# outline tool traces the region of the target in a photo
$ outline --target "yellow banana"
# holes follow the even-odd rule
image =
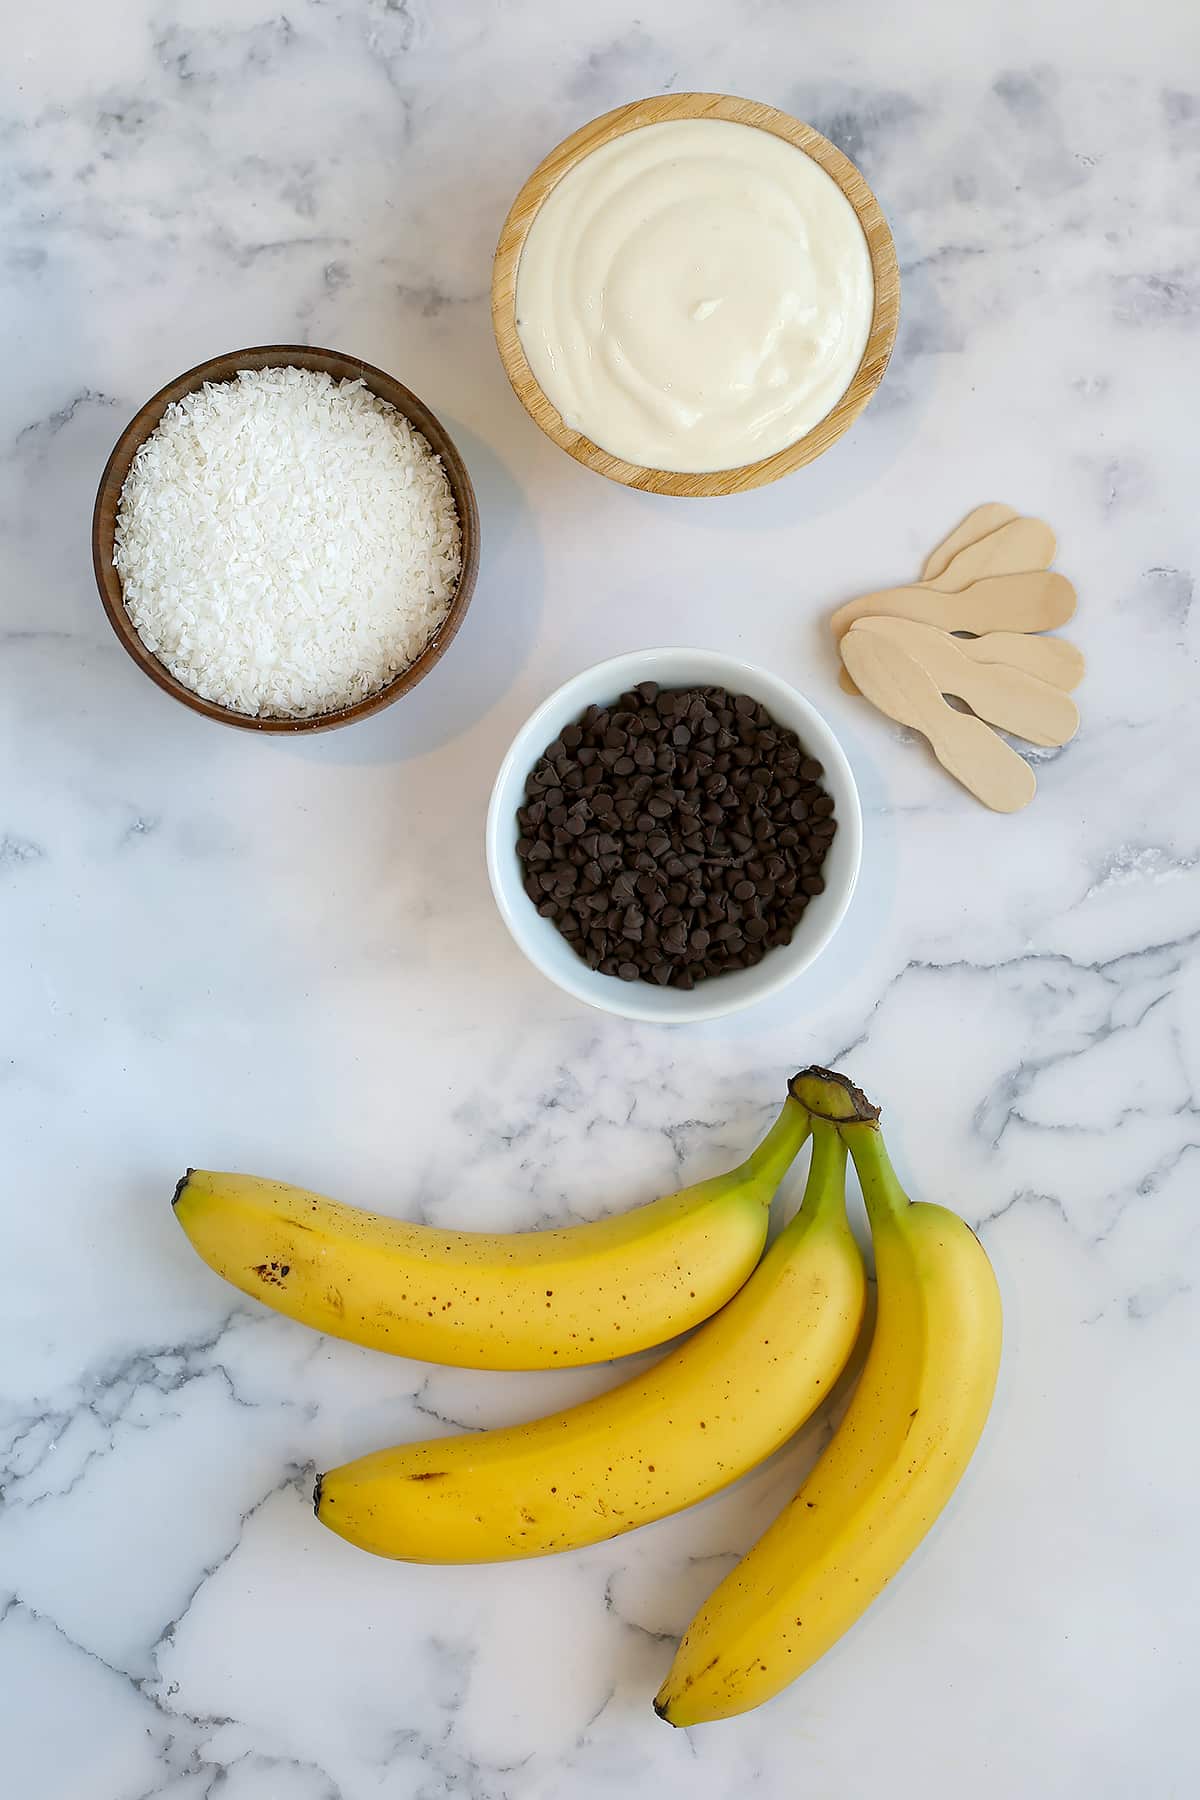
[[[434,1362],[486,1369],[541,1369],[599,1362],[662,1343],[708,1318],[744,1283],[762,1254],[774,1191],[808,1135],[809,1115],[790,1096],[764,1141],[737,1169],[623,1214],[568,1228],[509,1234],[441,1230],[358,1210],[298,1188],[258,1177],[190,1170],[175,1192],[175,1215],[202,1259],[235,1286],[310,1327],[375,1349]]]
[[[878,1317],[863,1373],[841,1426],[796,1497],[692,1620],[654,1705],[672,1725],[685,1726],[744,1713],[776,1694],[816,1661],[853,1624],[922,1540],[954,1491],[982,1433],[994,1390],[1001,1348],[1001,1306],[994,1273],[976,1236],[960,1218],[941,1207],[908,1201],[888,1160],[874,1109],[849,1083],[815,1070],[793,1083],[793,1091],[836,1119],[855,1159],[871,1225],[878,1281]]]
[[[835,1129],[819,1122],[814,1131],[813,1160],[802,1207],[750,1279],[716,1317],[646,1372],[588,1402],[520,1426],[404,1445],[363,1457],[318,1478],[314,1499],[318,1519],[349,1541],[378,1554],[418,1562],[473,1562],[521,1558],[588,1545],[689,1506],[738,1478],[780,1446],[823,1401],[850,1355],[860,1325],[866,1291],[861,1259],[844,1214],[845,1148]]]

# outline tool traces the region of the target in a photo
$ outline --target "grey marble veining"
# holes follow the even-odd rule
[[[1085,1800],[1196,1791],[1195,1375],[1200,1338],[1200,846],[1195,378],[1200,352],[1200,39],[1186,0],[1141,9],[857,0],[822,12],[777,0],[673,0],[655,9],[389,0],[155,0],[104,10],[50,0],[12,30],[0,87],[0,321],[8,354],[0,417],[0,996],[0,1136],[7,1150],[0,1370],[0,1771],[21,1800],[630,1800],[659,1794]],[[189,1252],[167,1202],[184,1164],[251,1168],[442,1224],[525,1226],[593,1216],[729,1165],[761,1130],[794,1066],[837,1060],[884,1105],[895,1158],[914,1191],[956,1205],[982,1234],[1006,1293],[1007,1353],[994,1417],[960,1495],[929,1542],[855,1633],[761,1716],[681,1734],[655,1720],[648,1703],[693,1608],[784,1502],[829,1431],[824,1420],[730,1493],[612,1545],[525,1566],[437,1570],[374,1563],[318,1529],[309,1510],[311,1470],[385,1441],[512,1420],[604,1387],[611,1370],[514,1378],[408,1365],[315,1337],[226,1290]],[[488,264],[501,217],[529,167],[577,123],[644,92],[710,87],[754,95],[811,119],[861,164],[892,220],[904,275],[904,322],[884,391],[851,435],[801,476],[734,501],[681,505],[611,488],[545,443],[509,393],[490,338]],[[126,418],[177,371],[234,346],[296,339],[351,350],[394,371],[447,419],[479,487],[485,556],[474,609],[444,664],[401,706],[351,731],[301,743],[247,741],[172,706],[123,657],[94,596],[87,541],[98,471]],[[671,639],[728,649],[779,668],[831,718],[856,766],[867,818],[864,882],[835,946],[795,989],[744,1017],[671,1034],[585,1013],[522,964],[489,900],[480,843],[491,776],[515,728],[552,685],[599,656]],[[987,815],[942,776],[919,743],[839,692],[822,625],[834,604],[907,574],[971,505],[995,497],[1049,518],[1081,603],[1073,631],[1090,658],[1078,741],[1036,757],[1039,797],[1014,820]]]

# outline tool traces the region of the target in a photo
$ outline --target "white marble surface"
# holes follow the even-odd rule
[[[118,8],[49,0],[9,21],[0,110],[2,632],[0,636],[0,1133],[5,1159],[0,1375],[0,1770],[20,1800],[658,1800],[661,1795],[1116,1800],[1197,1792],[1197,1178],[1200,1173],[1200,738],[1194,389],[1200,340],[1198,35],[1189,0],[1139,6],[694,0],[644,9],[396,0],[126,0]],[[597,1213],[723,1166],[755,1135],[792,1067],[814,1058],[846,1066],[883,1104],[911,1188],[960,1207],[983,1234],[1005,1290],[1009,1340],[997,1406],[978,1460],[934,1539],[843,1646],[765,1714],[684,1735],[659,1724],[648,1702],[693,1605],[791,1490],[811,1448],[801,1444],[714,1503],[613,1546],[520,1568],[417,1570],[362,1558],[315,1525],[307,1471],[393,1437],[521,1416],[611,1377],[482,1377],[387,1362],[241,1304],[191,1255],[167,1203],[184,1163],[250,1167],[427,1219],[513,1225]],[[862,162],[895,226],[906,286],[900,346],[880,402],[822,464],[775,488],[713,505],[655,501],[603,484],[545,443],[509,394],[489,336],[487,263],[503,210],[531,164],[574,124],[647,90],[711,86],[758,96],[814,120]],[[416,387],[448,420],[478,481],[484,568],[467,628],[420,693],[366,726],[310,742],[256,742],[186,714],[136,673],[102,619],[88,564],[90,506],[106,451],[140,401],[183,367],[236,345],[301,338],[362,353]],[[490,778],[515,726],[551,685],[598,657],[666,639],[731,649],[790,674],[842,732],[868,807],[865,883],[834,949],[789,995],[737,1020],[675,1033],[630,1027],[568,1003],[519,960],[490,903],[480,844]],[[905,574],[970,504],[992,497],[1049,516],[1082,599],[1077,630],[1091,660],[1080,740],[1039,760],[1040,797],[1024,817],[987,816],[895,731],[838,691],[819,621],[839,599]]]

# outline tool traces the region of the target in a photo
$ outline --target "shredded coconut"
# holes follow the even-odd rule
[[[461,566],[461,532],[452,493],[440,460],[403,415],[364,385],[292,366],[239,372],[233,381],[206,385],[171,405],[133,460],[118,506],[114,556],[128,613],[144,645],[189,689],[216,704],[251,716],[306,717],[338,709],[372,694],[414,662],[446,615]]]

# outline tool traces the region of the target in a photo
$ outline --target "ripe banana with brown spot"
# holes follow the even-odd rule
[[[363,1457],[319,1477],[314,1495],[318,1519],[347,1540],[378,1555],[419,1562],[478,1562],[526,1557],[588,1545],[687,1507],[735,1480],[783,1444],[826,1397],[848,1359],[859,1330],[866,1293],[862,1262],[844,1212],[845,1147],[835,1129],[821,1121],[814,1127],[813,1160],[802,1206],[743,1287],[713,1319],[647,1371],[583,1404],[523,1425],[402,1445]]]
[[[508,1234],[442,1230],[359,1210],[288,1184],[242,1175],[190,1169],[175,1193],[174,1214],[202,1259],[234,1286],[312,1328],[376,1349],[433,1362],[486,1369],[542,1369],[600,1362],[662,1343],[710,1317],[742,1285],[760,1260],[775,1190],[809,1134],[809,1115],[790,1096],[764,1141],[737,1169],[622,1214],[567,1228]]]
[[[856,1163],[872,1230],[878,1283],[878,1316],[862,1376],[840,1427],[794,1500],[709,1598],[689,1627],[655,1702],[655,1710],[672,1725],[687,1726],[744,1713],[775,1695],[813,1664],[858,1619],[929,1531],[966,1469],[987,1418],[998,1372],[1002,1332],[999,1288],[983,1247],[963,1220],[940,1206],[909,1202],[892,1168],[878,1128],[876,1109],[842,1078],[811,1070],[793,1083],[793,1092],[839,1125]]]

